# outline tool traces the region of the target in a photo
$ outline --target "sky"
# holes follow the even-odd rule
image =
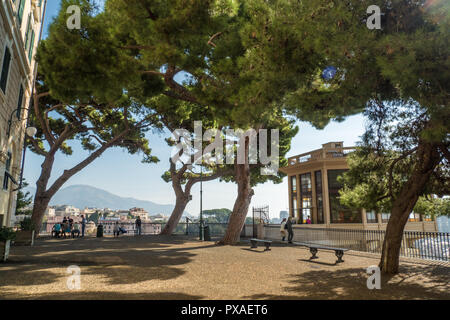
[[[162,180],[161,176],[168,168],[172,149],[166,145],[164,138],[170,136],[170,132],[160,133],[155,132],[147,135],[152,153],[160,159],[160,163],[152,164],[141,164],[142,155],[131,155],[119,148],[109,149],[99,158],[69,180],[63,187],[82,184],[93,186],[123,197],[131,197],[143,200],[147,200],[162,204],[175,204],[175,196],[171,185]],[[364,132],[364,117],[361,115],[349,116],[343,123],[332,122],[323,130],[317,130],[307,123],[298,122],[299,132],[292,141],[288,157],[307,152],[320,148],[322,144],[332,141],[343,141],[344,146],[354,146]],[[251,207],[269,205],[270,217],[279,217],[280,210],[288,210],[288,193],[287,178],[284,178],[282,183],[276,184],[269,182],[254,188],[255,194],[252,199]],[[203,183],[203,210],[218,208],[226,208],[232,210],[237,193],[237,186],[232,183],[221,182],[217,180]],[[81,149],[76,143],[72,145],[74,151],[72,156],[57,155],[50,183],[65,170],[75,165],[86,157],[88,153]],[[24,174],[26,181],[33,187],[38,178],[43,158],[28,151],[26,155]],[[193,215],[198,215],[200,208],[200,189],[198,183],[192,189],[193,200],[186,206],[186,211]],[[57,14],[59,7],[59,0],[48,0],[43,39],[47,34],[47,28],[53,16]]]

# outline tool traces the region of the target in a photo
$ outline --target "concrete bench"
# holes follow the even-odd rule
[[[251,241],[251,248],[257,248],[257,243],[259,242],[263,242],[266,248],[265,251],[271,250],[270,247],[272,241],[268,240],[265,240],[253,238],[249,241]]]
[[[335,263],[341,263],[345,261],[342,258],[344,254],[344,252],[348,251],[349,249],[333,247],[326,246],[322,245],[312,244],[307,243],[293,242],[294,245],[302,246],[307,247],[309,248],[312,255],[309,259],[316,259],[318,258],[316,254],[317,254],[318,250],[322,250],[335,251],[335,253],[338,259]]]

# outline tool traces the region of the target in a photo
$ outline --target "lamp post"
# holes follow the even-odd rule
[[[199,224],[199,240],[204,240],[203,229],[203,224],[202,205],[202,196],[203,192],[202,188],[203,172],[203,168],[204,167],[200,166],[201,169],[200,174],[200,205]],[[195,174],[196,173],[192,171],[193,166],[189,164],[188,168],[191,172]]]
[[[203,167],[201,165],[200,180],[200,240],[204,240],[204,238],[203,231],[204,233],[203,224],[202,206],[202,192],[203,194],[202,186],[202,182],[203,174],[202,169]]]

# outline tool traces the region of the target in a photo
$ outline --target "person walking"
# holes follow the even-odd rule
[[[120,233],[120,226],[118,221],[116,221],[114,225],[113,232],[115,238],[117,236],[118,237]]]
[[[135,222],[136,226],[136,230],[138,235],[141,235],[141,226],[142,222],[139,216],[138,216]]]
[[[289,217],[286,223],[286,225],[288,233],[288,243],[292,243],[292,240],[294,235],[292,225],[292,217]]]
[[[85,217],[83,216],[85,215],[81,215],[81,237],[84,237],[86,225],[86,221],[87,222]]]
[[[285,240],[287,233],[286,228],[287,230],[286,222],[286,218],[283,218],[283,219],[280,226],[280,231],[282,239],[282,241],[286,241]]]

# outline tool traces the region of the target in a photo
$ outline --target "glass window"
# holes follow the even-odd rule
[[[17,114],[17,118],[20,119],[22,106],[23,102],[24,90],[22,85],[20,85],[19,98],[18,97]]]
[[[18,23],[19,21],[19,26],[21,26],[22,22],[23,14],[24,10],[25,0],[20,0],[18,9],[17,13]]]
[[[35,38],[35,34],[34,30],[32,30],[30,43],[29,52],[28,54],[30,63],[31,63],[33,57],[34,43]]]
[[[367,212],[366,213],[367,223],[377,223],[377,216],[375,212],[373,211],[369,211]]]
[[[31,14],[29,14],[28,19],[26,30],[24,45],[25,43],[25,50],[27,50],[29,45],[30,35],[31,34],[32,26]]]
[[[5,50],[4,56],[3,58],[1,75],[0,80],[0,89],[6,94],[7,81],[8,81],[9,68],[11,59],[11,55],[10,51],[8,47],[6,47]]]
[[[301,187],[301,191],[302,193],[306,193],[311,192],[312,188],[311,175],[311,173],[305,173],[307,174],[302,174],[300,177]]]
[[[321,224],[324,223],[323,208],[323,197],[322,180],[322,176],[321,171],[316,171],[315,174],[315,182],[316,196],[317,216],[317,223]]]
[[[296,192],[297,185],[296,180],[296,176],[291,176],[291,189],[293,193]]]
[[[298,208],[296,194],[293,194],[291,200],[291,215],[292,217],[296,217],[297,215]]]
[[[388,223],[390,217],[390,213],[383,213],[381,214],[382,222],[383,223]]]
[[[361,213],[361,209],[352,209],[345,206],[340,203],[339,198],[339,190],[343,185],[338,181],[338,177],[343,174],[347,170],[327,170],[328,177],[329,195],[331,222],[334,223],[362,223]]]
[[[11,166],[12,155],[10,151],[9,153],[8,151],[7,158],[5,166],[5,173],[3,183],[3,189],[6,190],[8,189],[10,172]]]
[[[300,224],[305,223],[308,218],[311,219],[312,217],[311,213],[312,201],[312,190],[311,173],[308,173],[300,175],[301,191],[301,209],[300,213],[299,222]]]

